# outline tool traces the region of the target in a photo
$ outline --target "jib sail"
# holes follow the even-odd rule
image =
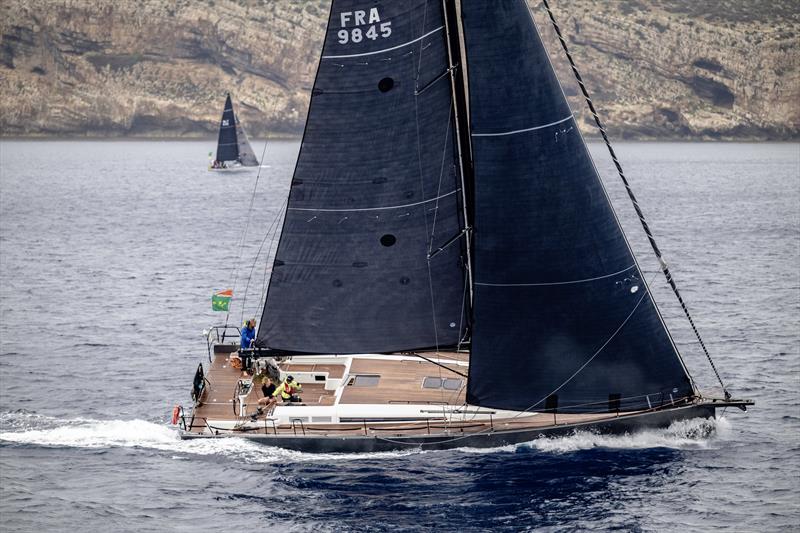
[[[516,410],[605,411],[609,409],[635,409],[692,395],[692,386],[623,234],[524,1],[506,0],[495,2],[462,2],[462,20],[468,64],[471,133],[474,169],[474,321],[467,400],[470,404]]]

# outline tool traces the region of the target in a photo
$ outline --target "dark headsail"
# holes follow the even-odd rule
[[[442,4],[437,1],[334,0],[314,87],[300,154],[293,178],[288,207],[257,338],[258,346],[312,353],[353,353],[398,351],[457,344],[465,326],[463,312],[466,287],[462,255],[460,189]]]
[[[475,195],[474,244],[474,327],[467,400],[472,404],[517,410],[553,408],[577,411],[639,408],[692,395],[692,386],[619,225],[558,82],[524,0],[507,0],[488,2],[462,2],[462,19],[468,68]]]
[[[220,123],[216,160],[219,161],[233,161],[237,160],[239,156],[239,152],[237,140],[236,121],[230,95],[229,93],[226,98],[225,105]]]

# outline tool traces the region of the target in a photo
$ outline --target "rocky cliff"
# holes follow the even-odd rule
[[[225,91],[232,91],[242,120],[252,135],[301,133],[329,6],[329,0],[289,1],[163,0],[8,0],[0,8],[0,129],[4,136],[209,136],[215,133]],[[800,13],[794,0],[763,2],[728,0],[704,2],[657,0],[641,1],[554,0],[553,7],[596,103],[613,135],[631,138],[800,139]],[[539,1],[530,2],[574,109],[582,111],[586,106],[577,98],[578,89]],[[583,125],[588,133],[593,131],[584,112]]]

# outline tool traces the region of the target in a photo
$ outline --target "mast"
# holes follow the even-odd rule
[[[462,116],[465,120],[468,115],[465,85],[466,81],[463,66],[464,62],[461,54],[462,48],[459,36],[456,0],[442,0],[444,14],[449,68],[455,124],[459,171],[461,179],[462,203],[464,224],[463,233],[465,240],[467,281],[469,290],[469,309],[470,323],[474,291],[472,269],[472,213],[473,183],[471,148],[468,123],[462,123]]]

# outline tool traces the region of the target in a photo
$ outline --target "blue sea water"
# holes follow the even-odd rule
[[[273,245],[271,226],[284,201],[299,144],[270,141],[249,218],[256,173],[210,173],[206,169],[207,142],[4,141],[0,142],[0,531],[218,531],[278,529],[284,531],[558,531],[619,529],[629,531],[792,531],[800,529],[800,146],[793,144],[632,143],[618,145],[620,156],[697,324],[727,384],[736,396],[756,399],[757,406],[746,413],[728,410],[717,421],[687,421],[663,430],[612,437],[583,433],[493,450],[416,451],[358,455],[313,455],[277,450],[242,441],[181,442],[167,423],[173,404],[188,403],[193,368],[207,356],[202,329],[222,319],[209,308],[211,291],[236,285],[240,297],[249,278],[247,302],[235,302],[232,322],[257,313]],[[592,145],[598,166],[693,376],[706,390],[714,391],[716,379],[664,283],[602,146]],[[248,228],[242,253],[237,243]]]

